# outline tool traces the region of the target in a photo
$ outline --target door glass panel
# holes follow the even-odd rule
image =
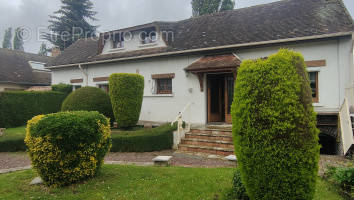
[[[233,101],[234,93],[234,78],[232,76],[228,76],[227,78],[226,76],[227,82],[228,101],[227,99],[228,103],[228,109],[227,114],[230,114],[231,112],[231,106]]]
[[[212,82],[211,80],[210,89],[211,106],[210,112],[211,110],[211,113],[219,113],[219,108],[220,100],[219,102],[220,96],[220,90],[219,85],[217,81],[213,80]]]

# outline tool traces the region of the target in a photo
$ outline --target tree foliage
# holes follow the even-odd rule
[[[235,89],[234,101],[232,107],[233,132],[235,148],[242,179],[250,199],[263,199],[267,200],[280,199],[298,199],[311,200],[314,195],[318,169],[319,152],[318,135],[319,131],[316,127],[316,115],[313,109],[310,85],[303,58],[301,54],[287,50],[281,50],[276,54],[271,56],[267,59],[244,61],[239,69]]]
[[[50,42],[55,46],[58,46],[62,50],[68,47],[80,38],[84,38],[91,37],[95,36],[97,26],[90,25],[88,20],[95,21],[96,12],[92,10],[93,8],[93,3],[89,0],[61,0],[62,4],[61,8],[52,15],[51,14],[49,22],[50,24],[48,28],[51,32],[44,35],[44,39],[48,40]]]
[[[12,29],[10,26],[9,28],[5,30],[4,39],[3,38],[2,48],[11,49],[12,49],[12,43],[11,45],[12,35]]]
[[[48,55],[48,51],[49,51],[47,48],[46,43],[43,42],[40,47],[38,54],[43,56],[47,56]]]
[[[218,12],[221,12],[226,10],[230,10],[234,9],[235,3],[235,1],[233,0],[192,0],[192,9],[193,15],[194,17],[203,15],[210,14]]]
[[[19,27],[15,29],[15,33],[13,41],[13,46],[14,50],[24,51],[23,43],[24,45],[23,38],[23,28]]]
[[[235,6],[235,1],[233,0],[223,0],[220,8],[220,11],[233,10]]]

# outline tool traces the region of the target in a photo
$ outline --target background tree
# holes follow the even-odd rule
[[[235,1],[233,0],[223,0],[220,8],[220,11],[233,10],[235,6]]]
[[[213,14],[211,13],[221,12],[227,10],[233,10],[235,5],[235,1],[233,0],[192,0],[191,5],[192,3],[192,7],[193,17],[200,16],[207,14]]]
[[[14,50],[24,51],[23,43],[24,45],[23,38],[23,29],[20,27],[19,27],[15,29],[15,33],[13,41],[13,46]]]
[[[77,40],[81,38],[90,37],[95,36],[97,26],[93,26],[89,24],[88,20],[95,21],[96,12],[92,11],[93,3],[89,0],[61,0],[62,4],[61,8],[52,15],[50,17],[49,23],[50,23],[49,27],[50,33],[45,34],[44,38],[50,42],[55,46],[57,46],[62,50],[68,47],[72,44]]]
[[[48,50],[46,45],[47,44],[43,42],[40,47],[38,54],[40,55],[47,56],[48,54]]]
[[[2,46],[2,48],[11,49],[12,49],[11,38],[12,40],[12,29],[11,27],[7,29],[6,28],[3,41]]]

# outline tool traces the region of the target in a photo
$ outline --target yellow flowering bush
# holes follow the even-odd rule
[[[48,186],[61,186],[68,185],[94,177],[98,172],[103,163],[104,157],[111,147],[111,135],[109,119],[97,112],[79,111],[73,112],[62,112],[53,114],[37,116],[28,121],[27,125],[25,142],[28,147],[28,151],[32,162],[32,166]]]

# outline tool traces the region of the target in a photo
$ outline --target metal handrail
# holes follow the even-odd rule
[[[178,122],[177,127],[177,140],[175,146],[176,144],[176,148],[178,144],[180,144],[182,138],[181,135],[183,131],[183,115],[186,111],[191,105],[191,102],[189,102],[184,108],[181,112],[180,111],[173,122],[171,122],[171,126],[176,122]],[[189,129],[190,125],[188,122],[188,127]]]

